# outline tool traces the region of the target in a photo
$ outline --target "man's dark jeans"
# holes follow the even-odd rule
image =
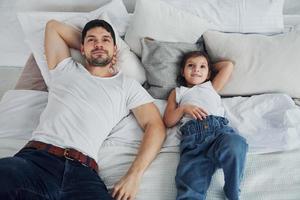
[[[0,159],[0,199],[10,200],[14,199],[31,200],[37,200],[41,199],[46,200],[68,200],[112,200],[112,197],[108,193],[107,189],[103,182],[95,171],[88,167],[84,166],[77,161],[67,159],[62,157],[58,157],[47,152],[28,148],[24,148],[13,157],[4,158]]]

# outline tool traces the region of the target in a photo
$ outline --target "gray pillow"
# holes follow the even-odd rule
[[[153,40],[148,38],[144,38],[141,42],[142,46],[142,62],[145,68],[146,72],[147,83],[145,87],[148,91],[154,98],[161,99],[167,99],[170,91],[177,86],[176,80],[180,70],[179,62],[183,54],[190,51],[203,50],[203,46],[202,37],[196,44],[177,42],[164,42]]]

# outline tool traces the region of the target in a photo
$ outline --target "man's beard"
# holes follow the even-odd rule
[[[92,56],[88,58],[89,57],[84,56],[86,60],[90,66],[104,67],[107,66],[110,62],[111,64],[112,58],[113,57],[110,57],[107,53],[107,57],[105,57],[93,58]]]

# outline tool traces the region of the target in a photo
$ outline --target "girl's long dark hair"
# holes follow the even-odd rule
[[[184,54],[183,55],[180,62],[179,63],[180,68],[180,72],[178,76],[177,77],[177,85],[180,86],[187,86],[186,80],[185,79],[182,75],[182,73],[186,64],[187,60],[190,58],[201,56],[205,58],[206,59],[208,63],[208,67],[210,75],[209,80],[213,80],[217,72],[215,68],[213,66],[209,58],[208,54],[207,54],[203,51],[192,51]]]

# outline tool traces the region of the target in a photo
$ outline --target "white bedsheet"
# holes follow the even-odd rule
[[[223,99],[223,103],[226,111],[225,115],[229,120],[231,125],[239,131],[242,136],[244,136],[249,144],[249,152],[257,154],[260,153],[265,153],[288,150],[294,149],[300,147],[300,109],[288,95],[282,94],[266,94],[249,97],[238,97]]]
[[[298,200],[300,197],[300,148],[296,150],[276,153],[252,155],[247,155],[247,160],[244,177],[241,187],[241,199],[246,200],[283,200]],[[47,93],[36,91],[19,91],[8,91],[0,103],[0,157],[11,156],[21,148],[31,136],[31,132],[37,125],[39,116],[46,105],[47,101]],[[142,135],[135,121],[130,114],[113,130],[110,136],[103,144],[98,154],[100,170],[99,174],[109,189],[123,176],[128,169],[136,155],[138,150],[137,145]],[[169,136],[161,152],[151,165],[144,175],[140,187],[136,200],[174,200],[176,195],[176,189],[174,179],[179,158],[178,147],[178,135],[173,130],[169,132]],[[207,200],[224,200],[224,194],[222,189],[224,182],[224,178],[222,170],[217,170],[213,177],[207,196]],[[256,110],[260,108],[259,104],[265,101],[264,96],[258,96],[253,99],[249,98],[239,98],[227,99],[223,102],[228,106],[235,106],[232,115],[245,105],[250,105],[250,101],[254,104],[252,109]],[[287,105],[285,103],[291,100],[288,97],[279,95],[279,99],[283,98],[284,105],[293,107],[293,104]],[[162,111],[165,105],[166,101],[156,101],[161,111]],[[128,140],[130,133],[135,133],[137,137],[132,140]],[[276,105],[272,96],[265,97]],[[127,131],[127,142],[123,137]],[[270,105],[269,101],[262,105]]]
[[[241,184],[241,200],[300,200],[300,149],[278,153],[263,154],[255,155],[248,155],[244,174],[244,178]],[[168,147],[161,153],[160,153],[150,166],[148,170],[144,174],[136,200],[174,200],[176,196],[175,176],[177,166],[179,159],[179,154],[171,151],[167,151]],[[122,143],[108,140],[103,145],[99,153],[100,176],[110,191],[114,184],[126,173],[137,153],[137,149]],[[223,172],[219,168],[213,176],[207,195],[207,200],[224,200],[225,198],[223,190],[224,180]]]
[[[292,99],[288,95],[282,94],[265,94],[249,97],[239,97],[227,98],[221,99],[225,108],[225,115],[229,120],[231,126],[238,130],[241,135],[246,138],[249,145],[249,153],[254,154],[258,154],[282,151],[295,149],[300,147],[300,108],[296,106]],[[109,137],[114,139],[116,141],[138,145],[142,137],[142,131],[131,114],[119,123],[111,133]],[[177,128],[175,127],[167,130],[168,136],[166,141],[163,147],[174,147],[179,145],[180,135]],[[162,115],[167,101],[160,100],[155,101]]]
[[[265,94],[249,97],[241,97],[227,98],[222,100],[225,108],[225,114],[233,127],[239,130],[240,134],[246,138],[249,145],[249,153],[265,153],[295,149],[300,147],[300,109],[296,106],[291,98],[284,94]],[[10,90],[4,96],[0,104],[0,139],[11,137],[23,139],[29,139],[33,130],[34,130],[38,123],[40,113],[42,112],[47,102],[47,92],[23,90]],[[112,131],[108,138],[110,140],[121,142],[130,146],[138,146],[144,134],[131,113],[121,121]],[[177,150],[180,139],[180,135],[176,127],[168,129],[168,137],[163,147],[171,147]],[[160,100],[155,101],[162,114],[166,105],[166,101]]]

